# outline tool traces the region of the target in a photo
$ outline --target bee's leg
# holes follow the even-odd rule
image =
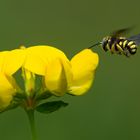
[[[125,48],[124,50],[124,54],[126,57],[130,57],[130,53],[129,53],[128,49]]]
[[[122,55],[122,52],[118,52],[119,55]]]
[[[130,53],[126,53],[126,56],[129,57],[130,57]]]

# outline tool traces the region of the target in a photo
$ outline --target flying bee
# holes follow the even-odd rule
[[[137,46],[140,45],[140,34],[132,36],[128,38],[125,37],[121,34],[127,33],[125,32],[129,31],[129,28],[124,28],[126,29],[121,29],[114,32],[109,36],[104,37],[102,41],[95,44],[88,48],[96,47],[94,46],[101,45],[103,49],[105,52],[109,51],[113,54],[118,54],[122,55],[122,54],[128,57],[131,55],[134,55],[137,51]]]

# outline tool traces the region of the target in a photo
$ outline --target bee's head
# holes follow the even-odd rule
[[[103,38],[102,42],[102,46],[106,46],[109,42],[111,38],[110,36],[107,36]]]
[[[109,51],[108,50],[106,46],[107,46],[107,43],[108,45],[111,40],[111,37],[109,36],[106,37],[104,37],[102,41],[102,46],[105,51]]]
[[[90,49],[96,46],[101,45],[102,45],[102,46],[107,44],[109,41],[111,37],[109,36],[106,37],[105,36],[101,42],[97,42],[97,43],[87,48],[89,48]]]
[[[103,38],[102,43],[106,43],[104,44],[108,43],[109,39],[110,41],[110,36],[107,36]]]

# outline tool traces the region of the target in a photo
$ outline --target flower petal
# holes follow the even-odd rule
[[[8,51],[0,52],[0,72],[2,72],[8,75],[12,75],[13,74],[22,66],[25,59],[25,51],[24,51],[20,49],[14,49],[16,50]]]
[[[4,61],[6,60],[4,60],[8,54],[10,52],[8,51],[4,51],[0,52],[0,72],[3,72],[4,70],[3,66],[4,68]]]
[[[24,66],[25,68],[34,73],[40,75],[45,75],[46,71],[46,66],[49,62],[47,61],[50,61],[56,58],[60,58],[68,60],[67,59],[67,58],[63,52],[58,49],[54,48],[55,47],[45,46],[35,46],[27,48],[27,56]]]
[[[87,91],[90,87],[94,79],[95,71],[97,67],[99,59],[97,54],[93,52],[89,49],[86,49],[82,51],[73,57],[71,61],[73,77],[73,82],[72,80],[71,87],[69,89],[69,93],[75,95],[81,95]]]
[[[65,72],[62,64],[60,60],[58,59],[54,59],[56,60],[51,61],[47,66],[45,78],[45,83],[48,90],[49,90],[57,96],[61,96],[64,95],[64,94],[67,90],[67,82]]]
[[[14,94],[15,96],[16,89],[13,88],[13,87],[6,77],[3,73],[0,73],[0,111],[1,111],[7,107],[9,104],[10,106],[10,102],[12,101]]]

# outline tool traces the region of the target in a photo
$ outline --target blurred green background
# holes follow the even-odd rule
[[[74,54],[100,40],[114,30],[135,25],[137,26],[129,35],[140,33],[140,0],[134,0],[130,1],[124,0],[104,0],[106,1],[98,0],[21,0],[0,0],[0,50],[7,50],[17,48],[21,45],[29,46],[42,44],[55,46],[65,52],[70,59]],[[83,140],[87,139],[98,140],[140,140],[140,50],[136,55],[129,58],[122,56],[113,55],[106,53],[98,47],[94,50],[100,55],[100,64],[97,71],[95,81],[93,86],[89,92],[86,95],[78,97],[74,97],[66,95],[63,99],[71,104],[68,107],[46,116],[36,112],[36,119],[38,135],[38,140]],[[30,140],[30,131],[26,114],[22,109],[11,110],[0,115],[0,140]]]

